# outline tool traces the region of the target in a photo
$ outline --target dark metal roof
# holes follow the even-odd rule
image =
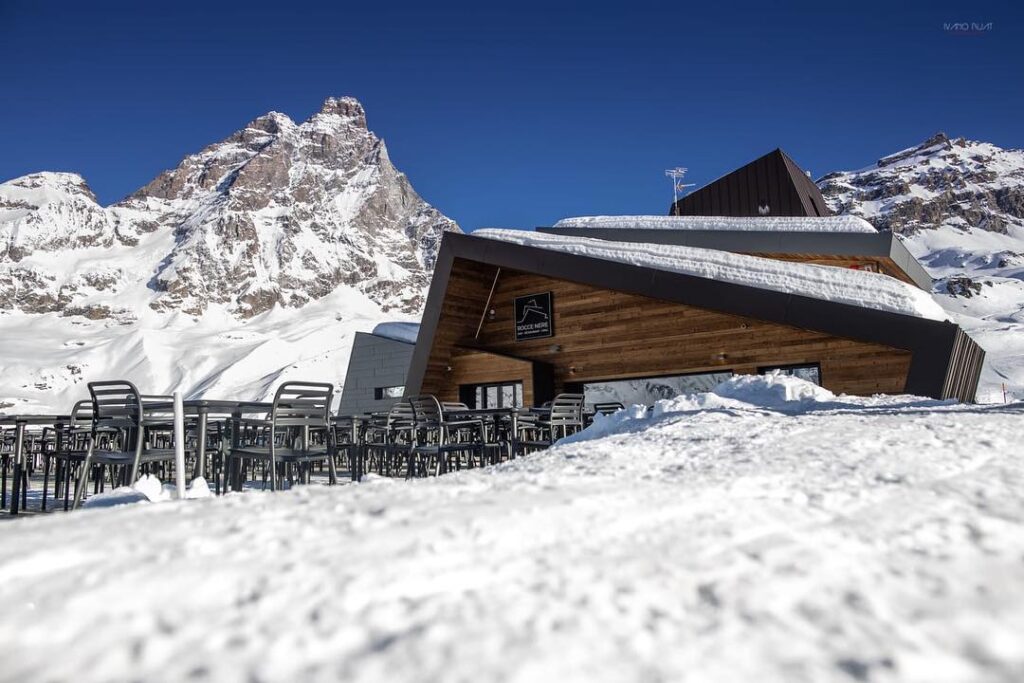
[[[812,254],[890,258],[920,288],[931,292],[932,279],[897,237],[890,231],[869,233],[769,231],[730,231],[615,228],[539,227],[538,232],[569,236],[586,237],[614,241],[688,246],[740,253]]]
[[[800,167],[779,148],[691,193],[670,207],[669,215],[750,216],[807,216],[812,217],[832,215],[819,189]]]
[[[458,258],[613,290],[801,328],[835,336],[908,350],[913,354],[905,391],[935,398],[957,398],[964,401],[973,401],[984,351],[954,323],[931,320],[661,270],[456,233],[444,233],[408,377],[407,390],[413,393],[421,390],[453,263]],[[971,362],[956,362],[954,355],[970,357]]]

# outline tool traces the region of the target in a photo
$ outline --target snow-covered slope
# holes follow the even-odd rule
[[[65,409],[83,393],[86,380],[127,376],[154,393],[177,386],[193,394],[210,388],[222,394],[249,395],[254,386],[272,386],[293,371],[341,380],[352,333],[388,319],[413,319],[421,308],[442,232],[459,228],[416,195],[405,176],[392,166],[383,142],[367,129],[363,108],[352,98],[329,98],[314,116],[298,125],[279,112],[261,116],[230,137],[188,157],[131,196],[111,207],[101,207],[81,176],[68,173],[37,173],[0,184],[0,331],[6,347],[0,362],[0,408]],[[228,369],[234,360],[250,370]]]
[[[1001,401],[1004,382],[1010,394],[1024,398],[1024,150],[1003,149],[989,143],[950,138],[940,133],[919,145],[888,156],[861,170],[828,174],[817,182],[831,207],[838,212],[863,217],[880,229],[891,229],[904,235],[907,246],[937,280],[935,294],[939,301],[986,349],[987,361],[978,398],[983,401]]]
[[[663,403],[654,416],[622,412],[571,443],[493,468],[410,482],[376,479],[356,485],[135,506],[21,520],[6,528],[0,566],[0,680],[431,681],[635,681],[890,682],[1017,681],[1024,678],[1024,500],[1024,463],[1017,450],[1024,405],[976,407],[902,397],[871,399],[839,398],[786,378],[738,378],[716,392]]]

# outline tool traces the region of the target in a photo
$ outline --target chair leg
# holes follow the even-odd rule
[[[71,462],[64,463],[63,472],[64,480],[62,485],[63,491],[63,508],[65,512],[69,510],[69,497],[70,483],[72,476]],[[77,497],[78,487],[78,481],[76,477],[75,482],[75,491]]]
[[[328,458],[329,485],[336,485],[338,480],[336,463],[334,457],[329,455]]]
[[[76,486],[73,506],[72,509],[78,509],[80,504],[82,495],[88,482],[88,474],[91,469],[94,451],[94,439],[91,434],[88,439],[86,456],[82,464],[82,468],[78,482]]]
[[[44,513],[46,511],[47,495],[51,458],[44,455],[43,457],[44,461],[44,478],[42,496],[41,509]]]

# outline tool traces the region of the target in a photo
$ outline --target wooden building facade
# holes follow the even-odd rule
[[[407,382],[407,394],[430,393],[445,399],[489,406],[486,396],[518,396],[524,405],[539,405],[558,393],[623,381],[640,382],[650,378],[720,377],[797,368],[813,372],[818,382],[833,392],[855,394],[906,393],[971,401],[974,397],[984,353],[957,325],[645,267],[448,232],[443,240]]]

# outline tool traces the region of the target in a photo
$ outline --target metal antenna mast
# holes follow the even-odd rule
[[[672,215],[676,215],[679,193],[685,190],[685,188],[694,186],[694,184],[686,184],[681,182],[688,169],[684,167],[677,167],[665,170],[665,175],[672,180],[673,194]]]

